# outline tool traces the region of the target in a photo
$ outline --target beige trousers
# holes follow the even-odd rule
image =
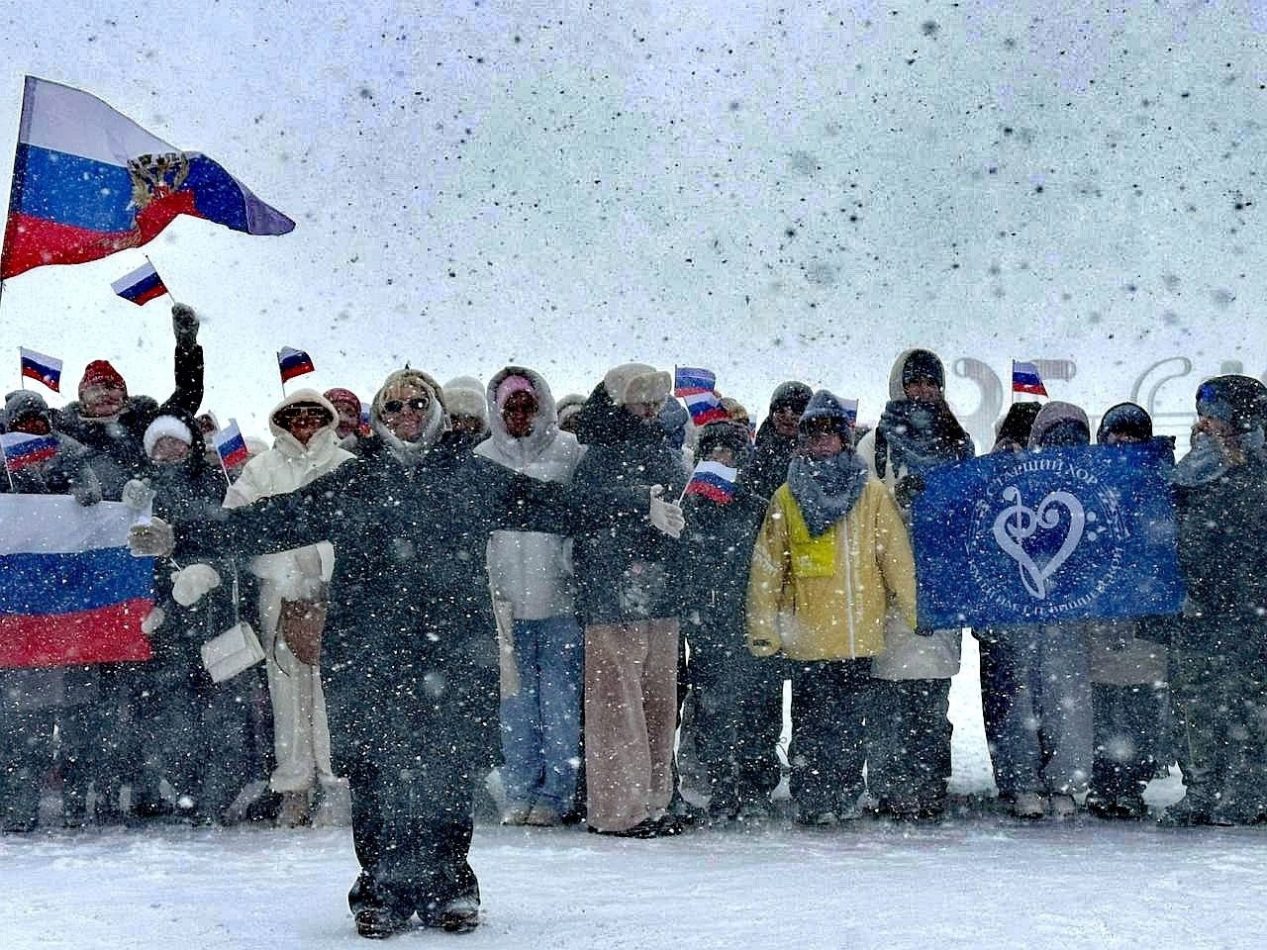
[[[596,625],[585,628],[585,752],[588,824],[599,831],[622,831],[665,812],[673,791],[672,768],[676,719],[676,675],[679,629],[677,619],[657,619],[613,625]]]

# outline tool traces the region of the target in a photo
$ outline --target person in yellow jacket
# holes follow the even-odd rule
[[[916,626],[914,564],[906,528],[890,493],[874,479],[853,450],[853,427],[847,410],[834,394],[822,389],[813,396],[799,422],[799,449],[789,465],[786,483],[774,492],[753,552],[747,604],[747,643],[754,656],[786,658],[792,683],[792,794],[800,823],[831,824],[859,815],[858,800],[864,789],[864,725],[873,656],[883,652],[886,612],[892,602],[912,628]]]

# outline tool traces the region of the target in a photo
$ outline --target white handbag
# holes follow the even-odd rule
[[[203,664],[214,683],[219,683],[238,675],[261,661],[265,658],[265,652],[254,630],[248,622],[239,619],[232,627],[201,645],[200,651]],[[234,610],[236,618],[238,606],[238,591],[237,576],[235,570],[233,588]]]

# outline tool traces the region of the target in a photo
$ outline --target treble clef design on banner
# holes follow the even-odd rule
[[[1039,600],[1045,600],[1049,592],[1048,582],[1073,553],[1082,539],[1086,521],[1085,509],[1077,497],[1066,491],[1055,491],[1045,496],[1036,509],[1024,505],[1019,487],[1012,485],[1003,490],[1002,499],[1010,504],[996,515],[993,525],[993,536],[1000,549],[1017,562],[1022,582],[1030,595]],[[1023,543],[1039,532],[1057,528],[1062,521],[1059,507],[1063,507],[1069,514],[1069,527],[1059,549],[1047,563],[1040,567],[1025,548]]]

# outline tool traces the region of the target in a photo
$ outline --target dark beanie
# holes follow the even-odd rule
[[[1201,384],[1196,394],[1196,409],[1199,416],[1216,418],[1231,423],[1243,431],[1249,431],[1262,426],[1267,419],[1267,387],[1257,379],[1242,375],[1232,374],[1212,378]]]
[[[807,384],[797,381],[787,381],[782,383],[775,389],[770,402],[769,411],[772,413],[784,408],[790,408],[799,415],[804,412],[813,394],[812,390]]]
[[[1124,436],[1139,441],[1150,441],[1153,436],[1153,427],[1151,418],[1145,409],[1132,402],[1125,402],[1116,405],[1106,411],[1100,422],[1096,436],[1096,443],[1103,444],[1110,435]]]
[[[827,419],[833,422],[832,428],[839,434],[846,446],[852,446],[854,436],[853,425],[849,413],[839,397],[827,390],[820,390],[814,393],[799,422],[799,427],[802,434],[807,430],[808,424],[817,420]]]
[[[750,436],[746,425],[732,421],[721,421],[705,425],[699,433],[697,458],[706,459],[715,447],[724,446],[729,448],[740,458],[750,449]]]
[[[930,351],[922,349],[916,349],[911,351],[907,357],[902,370],[902,387],[917,379],[932,379],[939,388],[944,389],[945,385],[945,376],[943,364],[939,358]]]

